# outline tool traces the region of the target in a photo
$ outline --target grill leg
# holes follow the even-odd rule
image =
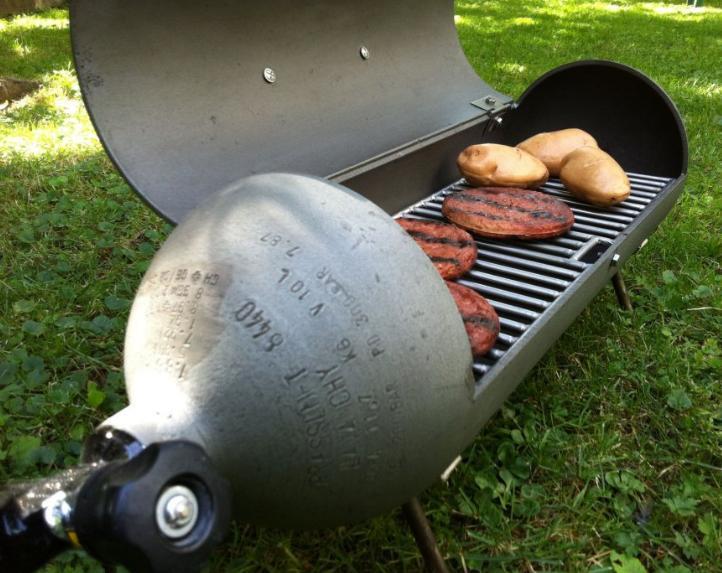
[[[403,506],[403,513],[413,533],[414,537],[423,557],[428,573],[449,573],[449,571],[439,549],[432,530],[421,505],[417,498],[413,498]]]
[[[625,310],[629,311],[633,311],[633,306],[620,271],[616,271],[618,272],[612,277],[612,281],[619,305]]]

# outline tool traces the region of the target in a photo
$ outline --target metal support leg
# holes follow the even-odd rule
[[[628,311],[632,311],[633,309],[632,303],[625,285],[621,272],[618,270],[616,274],[612,277],[612,281],[617,298],[620,307]]]
[[[428,573],[450,573],[440,552],[432,530],[421,505],[417,498],[413,498],[403,506],[403,513],[413,533],[415,539],[424,559]]]

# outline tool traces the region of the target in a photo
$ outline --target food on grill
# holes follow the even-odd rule
[[[558,177],[564,157],[576,149],[583,146],[598,147],[596,140],[589,133],[577,128],[569,128],[551,132],[544,132],[533,136],[519,143],[517,147],[529,153],[543,162],[548,169],[551,176]]]
[[[560,179],[571,193],[577,197],[595,205],[607,206],[619,203],[629,197],[631,190],[629,179],[623,169],[610,155],[595,147],[581,147],[568,155],[562,160]]]
[[[456,226],[439,222],[407,218],[402,218],[397,221],[419,245],[429,257],[440,274],[445,279],[451,279],[460,277],[473,267],[477,254],[476,244],[470,234]]]
[[[535,239],[555,237],[563,234],[570,229],[574,222],[574,216],[570,208],[559,200],[540,192],[523,189],[499,187],[485,187],[475,189],[461,190],[446,197],[442,207],[442,212],[447,219],[459,226],[487,237],[500,238]]]
[[[471,185],[482,186],[497,186],[535,188],[546,182],[549,176],[546,166],[538,159],[522,149],[496,144],[480,144],[468,147],[459,155],[457,162],[459,169],[462,174]]]
[[[471,289],[455,283],[447,281],[446,283],[455,301],[463,320],[470,343],[473,356],[480,357],[486,354],[493,346],[500,332],[500,325],[497,313],[485,298]]]

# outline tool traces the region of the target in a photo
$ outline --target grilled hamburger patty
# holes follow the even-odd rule
[[[471,289],[453,282],[445,281],[455,301],[463,320],[470,343],[473,356],[480,357],[486,354],[493,346],[500,331],[500,325],[497,313],[485,298]]]
[[[445,279],[451,279],[460,277],[473,267],[477,256],[477,249],[476,244],[470,234],[455,226],[444,223],[407,218],[397,219],[398,224],[414,239],[429,257],[440,274]]]
[[[561,201],[543,193],[519,188],[495,187],[484,187],[474,189],[462,190],[447,196],[441,209],[445,217],[455,224],[484,236],[498,238],[537,239],[555,237],[563,234],[571,228],[574,222],[574,216],[570,208]]]

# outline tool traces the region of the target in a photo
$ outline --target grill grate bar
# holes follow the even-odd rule
[[[552,287],[556,287],[565,290],[572,282],[560,278],[547,276],[542,274],[530,272],[523,269],[519,269],[489,262],[482,262],[477,259],[476,268],[478,269],[497,273],[501,275],[529,281],[533,283],[543,284]]]
[[[573,230],[567,232],[566,237],[572,237],[579,240],[582,245],[592,238],[592,235],[585,233],[580,232]]]
[[[489,251],[482,248],[479,252],[478,261],[486,261],[490,259],[494,262],[501,262],[515,267],[558,276],[569,279],[573,279],[577,277],[580,272],[530,260],[515,256]],[[484,242],[476,241],[482,245]]]
[[[632,197],[646,198],[651,200],[655,198],[657,194],[643,190],[641,190],[646,188],[636,184],[632,187],[631,196]]]
[[[602,228],[589,225],[575,223],[573,227],[574,230],[578,230],[585,231],[589,232],[591,235],[600,236],[613,239],[617,237],[618,233],[617,232]]]
[[[521,335],[527,330],[528,326],[527,324],[508,318],[500,313],[499,318],[502,332],[511,332],[516,333]],[[499,309],[494,309],[498,311],[499,313]]]
[[[482,379],[526,333],[529,328],[565,291],[591,263],[603,250],[597,250],[599,246],[609,245],[647,206],[670,183],[671,179],[628,172],[632,188],[631,196],[622,203],[609,207],[600,207],[588,204],[571,195],[558,179],[552,179],[539,190],[566,202],[575,214],[575,223],[571,230],[562,237],[534,241],[505,240],[475,236],[479,251],[477,260],[472,270],[456,282],[483,294],[499,315],[501,332],[493,349],[485,356],[475,360],[473,370],[478,384]],[[444,197],[456,191],[472,187],[461,180],[436,193],[404,211],[403,216],[444,221],[441,211]]]
[[[558,238],[545,239],[545,244],[552,245],[563,245],[576,250],[584,244],[584,241],[577,240],[566,237],[556,237]],[[528,241],[528,244],[539,244],[539,241]]]
[[[541,243],[537,241],[525,241],[524,243],[513,241],[506,241],[502,242],[487,238],[486,242],[490,244],[511,245],[522,245],[539,252],[543,252],[556,255],[562,258],[567,259],[573,256],[575,249],[559,245],[546,243]],[[575,246],[578,244],[575,241]]]
[[[540,315],[540,313],[524,308],[503,302],[492,297],[486,297],[489,302],[502,317],[506,318],[511,316],[513,320],[524,320],[530,323],[537,319]],[[458,279],[457,282],[474,290],[478,291],[483,287],[478,283],[463,279]]]
[[[629,198],[619,204],[627,207],[627,203],[647,205],[656,195],[655,193],[649,193],[642,191],[637,191],[636,185],[632,184],[632,190]],[[544,191],[551,189],[563,191],[561,197],[572,197],[568,192],[561,182],[554,180],[550,180],[540,188]]]
[[[506,353],[506,351],[494,347],[488,352],[487,356],[492,359],[494,360],[498,360],[502,358]]]
[[[633,186],[633,188],[638,194],[651,197],[655,197],[660,189],[652,185],[646,184],[641,182],[637,180],[630,179],[630,182]]]
[[[625,229],[627,225],[618,222],[608,221],[600,218],[594,217],[590,217],[583,214],[579,214],[579,211],[576,209],[571,209],[574,213],[576,221],[580,221],[584,223],[588,223],[611,229],[621,230]]]
[[[577,217],[577,214],[584,216],[588,216],[593,218],[600,222],[602,221],[617,222],[622,224],[622,227],[625,227],[634,220],[634,216],[610,213],[604,213],[601,209],[596,211],[589,208],[589,205],[585,205],[585,208],[576,207],[582,203],[575,203],[577,202],[568,201],[568,203]]]
[[[524,306],[543,311],[550,305],[550,302],[540,299],[520,294],[510,290],[506,290],[491,286],[486,284],[473,281],[475,290],[482,293],[485,297],[506,300],[517,305]]]
[[[477,380],[478,380],[491,369],[492,365],[487,364],[478,362],[473,364],[473,371],[477,376]]]
[[[627,172],[628,177],[632,178],[636,178],[651,181],[657,183],[660,189],[665,187],[672,180],[667,177],[656,176],[647,174],[643,174],[632,172]]]
[[[648,190],[657,191],[657,188],[630,182],[632,188],[631,193],[631,197],[637,197],[645,199],[653,199],[658,194],[655,192],[650,192]],[[549,181],[542,187],[547,187],[559,189],[561,190],[566,188],[562,184],[555,181]]]
[[[480,246],[495,252],[517,255],[523,257],[539,261],[565,266],[579,270],[584,270],[585,265],[568,257],[565,258],[558,256],[540,252],[535,252],[534,250],[515,245],[504,245],[496,242],[484,241]]]
[[[498,344],[502,344],[509,347],[518,340],[518,337],[507,334],[503,332],[499,334],[497,341]]]
[[[426,218],[430,218],[436,220],[443,220],[443,216],[442,216],[440,211],[429,209],[425,207],[419,207],[415,209],[415,213],[426,216]]]
[[[475,279],[495,285],[500,285],[510,289],[524,293],[535,295],[540,298],[544,298],[551,301],[556,299],[562,293],[560,291],[538,286],[530,283],[511,279],[507,277],[497,275],[472,269],[468,274]]]
[[[641,197],[637,197],[633,192],[626,200],[621,203],[623,205],[640,206],[640,212],[648,204],[651,202],[651,199]]]
[[[574,200],[572,196],[565,191],[543,187],[542,190],[548,194],[557,197],[561,199],[570,206],[579,206],[591,211],[595,214],[603,214],[608,213],[613,214],[626,215],[632,218],[636,217],[643,209],[633,205],[624,205],[624,203],[619,204],[612,207],[599,208],[587,203]]]
[[[666,184],[662,181],[657,181],[649,179],[644,177],[628,174],[628,177],[631,183],[635,185],[641,185],[650,187],[651,190],[658,192],[664,188]]]

